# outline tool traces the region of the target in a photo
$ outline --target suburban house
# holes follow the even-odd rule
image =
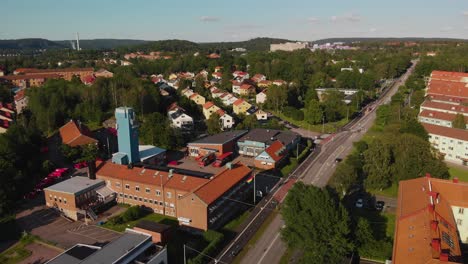
[[[249,84],[243,84],[240,86],[239,93],[239,94],[244,96],[248,96],[252,94],[255,94],[255,87]]]
[[[261,81],[266,81],[266,76],[262,74],[256,74],[250,79],[256,83],[259,83]]]
[[[284,159],[287,156],[288,152],[286,148],[280,141],[277,140],[273,142],[273,143],[257,156],[255,157],[254,162],[255,167],[261,169],[265,170],[274,169],[278,167]]]
[[[103,246],[80,244],[75,245],[47,262],[49,264],[64,264],[109,263],[127,263],[150,264],[168,264],[167,248],[155,243],[151,230],[140,230],[135,229],[126,229],[125,233],[115,240]]]
[[[222,90],[221,90],[214,86],[210,88],[211,94],[213,98],[217,98],[224,94],[226,92]]]
[[[210,53],[212,54],[207,55],[207,58],[212,59],[219,59],[221,56],[219,54],[215,53]]]
[[[168,112],[168,116],[171,122],[171,126],[177,128],[179,128],[185,130],[189,130],[193,129],[194,122],[192,117],[186,114],[186,111],[181,107],[176,104],[178,103],[174,103],[169,106],[167,110]]]
[[[274,85],[279,86],[283,86],[287,85],[287,82],[286,82],[282,80],[275,80],[271,83]]]
[[[233,117],[226,113],[224,110],[220,109],[216,112],[218,113],[220,117],[220,121],[222,129],[223,130],[227,129],[231,129],[235,123]]]
[[[247,111],[253,106],[243,99],[237,99],[233,104],[233,109],[234,113],[238,115],[241,114],[247,114]]]
[[[237,147],[236,142],[239,138],[246,134],[249,131],[243,130],[236,130],[224,132],[203,138],[193,142],[188,143],[188,151],[190,156],[194,157],[203,156],[209,153],[214,152],[217,156],[222,155],[228,152],[236,152]]]
[[[82,83],[89,86],[92,85],[95,81],[96,77],[95,77],[92,75],[88,75],[84,76],[81,76],[80,79]]]
[[[217,112],[217,111],[221,109],[212,102],[210,101],[203,105],[203,113],[206,119],[209,119],[212,114]]]
[[[261,129],[257,128],[251,130],[241,138],[239,139],[237,143],[240,155],[246,156],[255,157],[259,155],[264,151],[276,141],[281,142],[287,151],[294,149],[299,142],[300,136],[294,132],[278,130],[268,129]]]
[[[398,192],[396,222],[392,262],[396,264],[405,263],[463,263],[460,241],[468,243],[468,214],[464,213],[468,210],[468,184],[459,182],[457,178],[450,180],[435,179],[427,173],[426,177],[400,181]]]
[[[213,72],[212,75],[213,78],[220,80],[222,79],[222,73],[218,71],[219,72]]]
[[[259,110],[255,113],[257,120],[262,121],[268,120],[268,114],[266,112],[262,110]]]
[[[240,89],[242,85],[242,83],[237,81],[232,81],[232,92],[236,94],[240,94]]]
[[[224,93],[219,97],[222,101],[225,106],[228,106],[233,105],[234,102],[238,100],[238,98],[231,94],[226,92],[227,93]]]
[[[186,88],[182,90],[181,93],[183,95],[188,98],[190,98],[190,96],[194,94],[193,90],[189,88]]]
[[[265,88],[264,90],[257,94],[256,97],[256,103],[259,104],[263,104],[265,103],[267,98],[267,93],[266,95],[267,90]]]
[[[91,144],[96,144],[99,142],[91,136],[91,131],[83,124],[79,121],[71,120],[59,129],[60,136],[63,144],[70,145],[68,146],[73,147]]]
[[[224,68],[221,66],[217,66],[214,68],[214,72],[219,72]]]
[[[245,81],[243,80],[249,79],[249,73],[240,71],[234,71],[232,75],[234,76],[232,77],[239,79],[241,81]]]
[[[189,96],[189,99],[193,101],[198,105],[203,105],[207,102],[205,102],[205,97],[204,97],[197,93],[193,93],[193,94]]]

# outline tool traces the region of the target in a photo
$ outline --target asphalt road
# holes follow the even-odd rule
[[[353,146],[353,142],[359,141],[372,125],[376,117],[375,111],[378,106],[390,102],[392,96],[398,91],[398,87],[403,84],[414,69],[415,63],[401,78],[375,102],[368,106],[369,110],[364,116],[348,125],[345,130],[334,135],[333,138],[323,145],[320,153],[316,156],[309,156],[292,175],[307,184],[311,184],[319,187],[323,187],[327,184],[335,169],[337,164],[335,158],[345,158],[351,151]],[[273,264],[278,263],[286,248],[284,244],[279,237],[279,233],[284,223],[279,213],[269,225],[263,234],[257,241],[254,246],[250,248],[241,261],[242,264]],[[394,204],[394,201],[386,201],[390,203]]]

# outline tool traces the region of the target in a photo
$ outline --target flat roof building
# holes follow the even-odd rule
[[[78,244],[49,261],[48,264],[95,264],[116,263],[123,264],[130,263],[153,264],[167,264],[167,249],[157,245],[152,242],[152,236],[143,232],[127,229],[125,233],[119,238],[103,247],[92,246],[90,245]]]
[[[228,152],[236,152],[236,141],[248,132],[247,130],[235,130],[221,133],[206,137],[193,142],[188,143],[188,147],[189,155],[193,157],[203,156],[209,153],[213,152],[218,156]]]

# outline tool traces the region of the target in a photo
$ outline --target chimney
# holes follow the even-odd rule
[[[173,171],[175,170],[171,169],[170,169],[168,174],[168,178],[172,178],[173,174]]]
[[[436,231],[438,226],[438,221],[434,220],[432,220],[430,226],[431,224],[431,229],[434,231]]]
[[[228,162],[227,164],[226,162],[226,168],[230,170],[232,169],[232,162]]]
[[[96,178],[96,166],[95,161],[90,161],[92,162],[87,162],[88,164],[88,178],[92,180],[95,180]]]
[[[438,239],[432,239],[431,245],[434,250],[438,252],[440,252],[440,240]]]
[[[434,208],[435,208],[434,204],[428,204],[427,208],[430,210],[428,211],[432,213],[433,211],[434,213]]]
[[[448,262],[449,261],[449,257],[448,253],[441,253],[439,257],[439,260],[444,262]]]

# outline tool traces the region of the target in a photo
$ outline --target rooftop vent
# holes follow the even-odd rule
[[[230,170],[232,169],[232,162],[228,162],[227,164],[226,162],[226,168]]]
[[[185,181],[187,178],[187,176],[183,176],[182,181],[182,182],[186,182]]]
[[[173,174],[173,171],[175,170],[171,169],[169,171],[168,177],[171,178],[172,178]]]
[[[142,176],[146,171],[146,169],[144,167],[140,173]]]

